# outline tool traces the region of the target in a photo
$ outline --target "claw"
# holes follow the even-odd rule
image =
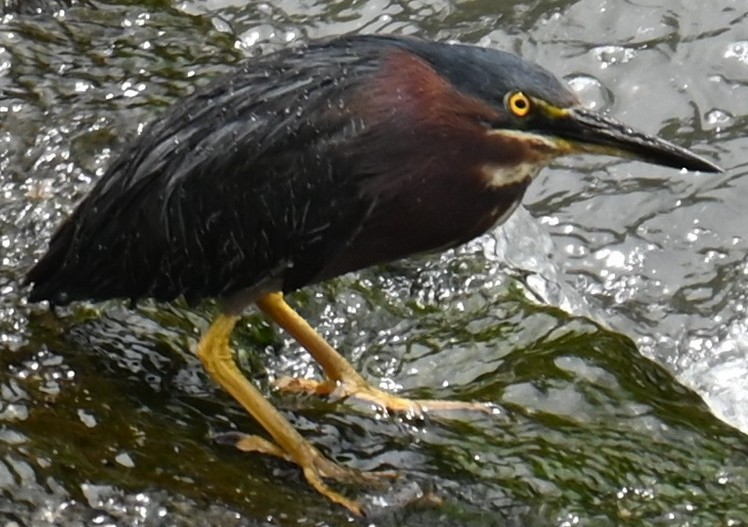
[[[232,445],[244,452],[252,452],[270,455],[300,466],[309,484],[332,501],[345,507],[354,514],[361,516],[366,513],[360,504],[331,489],[324,483],[323,479],[330,479],[348,484],[381,486],[384,480],[392,480],[398,476],[393,472],[362,472],[339,465],[328,459],[315,449],[309,449],[303,459],[297,460],[273,443],[259,436],[244,434],[237,432],[230,432],[216,436],[215,440],[221,444]]]

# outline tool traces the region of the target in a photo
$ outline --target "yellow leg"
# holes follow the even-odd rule
[[[274,321],[283,328],[310,353],[323,369],[326,379],[322,382],[300,379],[282,379],[279,383],[279,388],[286,391],[312,393],[320,395],[334,394],[341,397],[353,397],[376,405],[391,411],[419,416],[428,411],[466,410],[490,412],[492,406],[485,404],[454,401],[428,400],[413,400],[395,396],[371,386],[359,375],[348,361],[343,357],[297,313],[286,303],[281,293],[271,293],[262,297],[256,302],[259,308]]]
[[[331,478],[348,482],[376,482],[374,475],[366,475],[338,465],[326,458],[294,429],[291,425],[242,374],[234,362],[229,345],[229,338],[238,318],[233,316],[219,315],[199,343],[197,354],[210,376],[250,413],[274,440],[275,444],[256,436],[243,436],[236,443],[237,448],[247,451],[257,451],[278,456],[296,463],[301,467],[308,482],[320,493],[358,515],[362,514],[361,505],[328,488],[323,482],[321,478]]]

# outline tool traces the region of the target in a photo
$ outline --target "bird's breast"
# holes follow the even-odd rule
[[[477,174],[450,178],[445,175],[434,174],[426,185],[417,178],[407,178],[394,188],[386,188],[376,198],[369,213],[356,234],[338,255],[327,265],[319,279],[325,279],[373,265],[394,261],[411,255],[437,252],[458,246],[486,232],[507,219],[520,203],[531,178],[526,178],[498,187],[486,186]]]

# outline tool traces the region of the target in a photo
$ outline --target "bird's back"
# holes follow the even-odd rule
[[[26,281],[35,283],[29,299],[61,304],[80,299],[141,298],[168,300],[183,294],[189,300],[228,295],[267,280],[281,280],[291,287],[304,284],[315,272],[315,255],[323,254],[320,245],[342,242],[367,205],[356,199],[355,187],[345,195],[350,199],[329,202],[348,183],[340,178],[347,162],[343,145],[356,135],[356,118],[345,106],[345,98],[376,64],[376,53],[351,52],[347,47],[284,52],[246,62],[232,74],[213,83],[171,109],[122,152],[96,186],[53,236],[47,253],[29,273]],[[306,268],[296,268],[295,261],[306,261]]]

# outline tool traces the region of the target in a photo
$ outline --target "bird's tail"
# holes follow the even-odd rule
[[[70,287],[74,281],[69,275],[68,255],[73,241],[75,230],[75,224],[69,220],[63,223],[51,239],[48,250],[38,262],[29,270],[24,280],[24,285],[33,284],[32,288],[28,296],[29,301],[34,302],[47,300],[54,304],[63,304],[72,301]]]

